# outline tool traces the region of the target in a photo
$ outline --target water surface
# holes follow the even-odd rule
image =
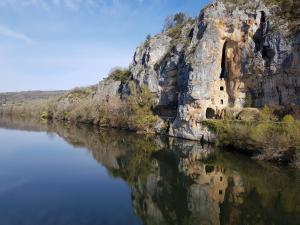
[[[1,118],[0,126],[0,225],[77,225],[116,224],[181,225],[217,225],[221,224],[236,225],[300,225],[300,175],[298,170],[276,166],[272,164],[252,161],[246,157],[233,154],[194,142],[160,137],[147,137],[123,131],[103,130],[86,126],[72,126],[64,124],[42,124],[29,121],[6,119]]]

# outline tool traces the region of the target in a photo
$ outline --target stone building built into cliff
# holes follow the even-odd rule
[[[212,86],[213,90],[212,92],[213,92],[211,100],[211,102],[206,109],[205,119],[223,118],[225,108],[229,106],[229,97],[227,91],[226,82],[224,78],[221,78],[213,82]]]

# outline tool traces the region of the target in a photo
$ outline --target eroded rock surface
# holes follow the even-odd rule
[[[147,85],[157,98],[157,105],[163,117],[166,113],[172,120],[169,135],[191,139],[204,139],[211,142],[216,138],[209,130],[201,125],[202,120],[208,118],[223,117],[229,107],[238,113],[245,107],[261,107],[265,105],[300,105],[300,99],[300,33],[291,33],[288,26],[289,22],[276,16],[280,13],[280,7],[273,5],[266,5],[261,1],[246,1],[241,5],[235,5],[227,1],[219,1],[204,8],[196,20],[188,21],[181,29],[179,35],[174,36],[173,32],[164,32],[147,41],[137,49],[131,68],[134,78],[139,85]]]
[[[205,119],[216,118],[223,118],[229,110],[237,115],[246,107],[261,107],[265,105],[276,106],[287,106],[300,105],[300,44],[299,17],[295,16],[292,21],[283,16],[283,9],[273,3],[258,0],[248,1],[240,0],[238,4],[233,4],[231,0],[219,0],[203,9],[196,19],[187,21],[182,25],[169,29],[149,39],[136,49],[130,69],[133,81],[139,86],[146,85],[156,98],[156,104],[155,113],[170,124],[168,135],[195,140],[215,141],[216,136],[200,123]],[[106,84],[102,82],[99,86],[97,96],[103,99],[112,94],[120,95],[130,93],[123,84],[114,83]],[[295,7],[299,4],[293,1]]]

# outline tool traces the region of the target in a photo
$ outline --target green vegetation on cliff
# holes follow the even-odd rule
[[[275,17],[274,19],[279,23],[274,25],[279,25],[280,23],[281,22],[277,18],[281,18],[288,21],[289,23],[289,28],[294,31],[295,31],[299,30],[300,26],[300,4],[298,0],[262,0],[257,2],[253,2],[246,0],[223,0],[223,2],[231,7],[235,7],[238,5],[239,7],[248,6],[246,7],[251,7],[251,6],[255,7],[259,4],[263,3],[268,6],[271,10],[275,10]]]
[[[108,76],[107,80],[121,81],[121,83],[126,84],[128,83],[132,75],[129,69],[115,68],[117,69],[113,69]]]
[[[131,95],[128,99],[129,106],[131,110],[132,114],[132,118],[133,126],[134,126],[136,130],[142,130],[146,129],[153,128],[153,125],[158,121],[158,117],[154,115],[153,111],[152,110],[154,106],[153,96],[152,94],[146,86],[142,86],[141,90],[137,90],[134,84],[132,82],[130,86],[131,91]]]
[[[245,151],[252,154],[260,154],[260,157],[269,160],[288,161],[292,159],[290,153],[296,150],[300,150],[300,121],[295,120],[292,115],[286,115],[280,120],[276,117],[271,109],[266,107],[260,113],[260,115],[257,121],[222,120],[209,120],[203,121],[203,125],[204,125],[215,131],[218,137],[218,145],[231,147]]]
[[[95,85],[90,87],[76,88],[67,93],[67,97],[70,102],[76,101],[76,100],[80,99],[84,99],[91,95],[91,94],[95,93],[96,89]]]

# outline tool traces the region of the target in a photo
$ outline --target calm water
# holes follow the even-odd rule
[[[120,225],[124,224],[173,225],[177,224],[192,225],[217,225],[221,224],[236,225],[300,225],[300,177],[299,170],[278,167],[272,164],[255,162],[244,157],[235,155],[193,142],[157,137],[146,137],[126,132],[101,130],[89,127],[79,127],[57,124],[44,124],[4,119],[0,119],[0,225]]]

